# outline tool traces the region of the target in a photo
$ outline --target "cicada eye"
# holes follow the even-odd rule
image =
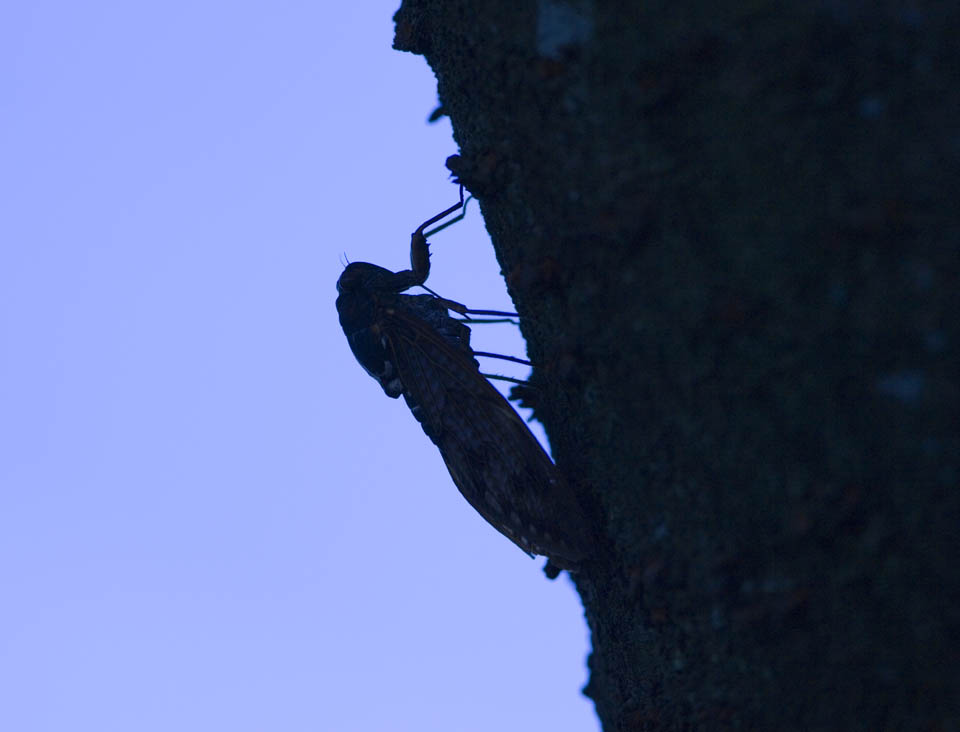
[[[356,289],[359,277],[361,273],[355,263],[351,263],[346,267],[338,280],[336,285],[338,293],[348,292]]]

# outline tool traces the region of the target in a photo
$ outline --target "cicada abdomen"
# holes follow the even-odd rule
[[[469,313],[463,306],[431,295],[408,295],[400,293],[427,280],[430,259],[424,228],[459,209],[463,202],[461,193],[461,202],[421,225],[411,237],[411,269],[395,273],[373,264],[359,262],[348,264],[338,281],[336,304],[342,326],[355,357],[390,397],[402,396],[426,434],[439,449],[450,474],[463,496],[487,521],[529,555],[546,555],[555,566],[575,570],[590,550],[583,514],[573,493],[518,413],[481,373],[470,344],[470,331],[463,321],[450,316],[449,309]]]

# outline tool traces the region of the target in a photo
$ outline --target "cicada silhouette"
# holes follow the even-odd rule
[[[349,263],[337,282],[339,320],[356,359],[392,399],[402,396],[425,433],[439,449],[452,478],[463,496],[489,523],[529,555],[545,555],[556,568],[576,569],[587,554],[582,515],[576,498],[522,418],[481,373],[470,344],[470,331],[463,320],[450,316],[450,309],[462,315],[478,312],[432,294],[400,294],[413,287],[424,285],[430,270],[426,228],[463,208],[462,187],[459,202],[421,224],[411,236],[411,269],[396,272],[365,262]]]

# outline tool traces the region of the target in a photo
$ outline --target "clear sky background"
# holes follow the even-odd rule
[[[343,256],[396,269],[407,267],[409,234],[423,220],[457,201],[443,161],[456,150],[447,121],[425,123],[436,103],[435,80],[424,59],[391,50],[396,0],[358,3],[286,2],[32,2],[0,9],[0,729],[14,731],[115,731],[588,730],[598,729],[591,704],[578,693],[586,679],[587,630],[567,575],[555,581],[480,518],[459,495],[438,454],[401,401],[390,400],[354,360],[337,321],[334,302]],[[476,204],[463,222],[435,237],[431,285],[445,296],[482,308],[511,308]],[[510,325],[474,328],[477,346],[523,356],[523,343]]]

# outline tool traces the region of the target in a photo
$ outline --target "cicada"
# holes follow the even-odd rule
[[[337,282],[339,320],[355,358],[391,398],[402,396],[425,433],[439,449],[450,475],[463,496],[490,524],[529,555],[545,555],[556,568],[576,569],[588,552],[579,502],[523,419],[481,373],[470,343],[470,330],[464,319],[451,316],[450,311],[463,315],[478,312],[432,294],[402,294],[411,288],[425,285],[430,269],[426,228],[463,208],[462,187],[459,202],[421,224],[411,235],[411,269],[396,272],[365,262],[349,263]]]

